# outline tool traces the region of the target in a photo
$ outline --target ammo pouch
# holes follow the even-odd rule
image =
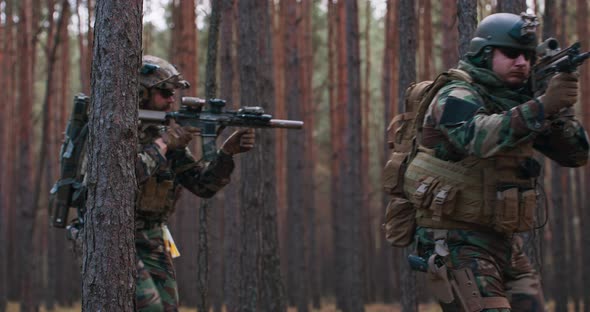
[[[147,217],[152,216],[156,216],[158,217],[167,215],[173,212],[176,198],[175,190],[176,188],[173,180],[169,178],[162,178],[158,175],[156,175],[151,177],[142,185],[138,194],[137,206],[137,210],[139,214]]]
[[[522,158],[511,156],[501,156],[485,159],[471,157],[459,162],[444,161],[433,156],[428,150],[421,148],[409,165],[404,178],[404,191],[407,197],[417,209],[416,217],[418,225],[432,228],[449,229],[470,229],[475,230],[485,228],[509,235],[515,232],[527,231],[534,227],[534,217],[537,201],[534,178],[522,178],[519,171]]]
[[[386,209],[385,223],[382,226],[384,230],[386,239],[392,246],[401,247],[405,247],[411,244],[413,240],[416,226],[415,214],[416,210],[410,201],[401,197],[394,196],[390,201]]]

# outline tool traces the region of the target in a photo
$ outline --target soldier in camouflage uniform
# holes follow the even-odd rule
[[[188,126],[182,127],[175,125],[166,126],[145,124],[140,126],[139,137],[139,150],[136,172],[140,188],[136,206],[136,243],[138,267],[138,280],[136,294],[136,306],[138,311],[178,311],[178,294],[170,248],[174,248],[167,240],[169,233],[165,225],[168,218],[173,212],[176,199],[182,186],[198,196],[207,198],[212,196],[230,181],[230,175],[234,167],[232,156],[250,150],[255,141],[253,129],[235,131],[222,145],[215,160],[207,164],[195,161],[187,146],[193,137],[200,134],[200,129]],[[174,102],[174,90],[190,87],[188,82],[183,79],[174,66],[157,57],[146,55],[143,60],[140,76],[140,108],[145,109],[163,111],[170,110]]]
[[[479,24],[464,59],[458,66],[465,78],[451,81],[437,92],[425,114],[422,131],[418,136],[418,152],[409,165],[405,174],[404,191],[416,209],[416,248],[418,255],[429,261],[429,275],[432,288],[444,311],[511,311],[544,311],[544,304],[539,277],[522,249],[522,239],[516,233],[533,230],[538,194],[536,190],[540,165],[533,157],[533,150],[540,152],[565,167],[578,167],[587,164],[589,146],[586,132],[570,111],[577,100],[578,84],[577,73],[560,73],[552,78],[544,95],[535,97],[526,85],[535,57],[537,20],[534,16],[500,13],[488,16]]]

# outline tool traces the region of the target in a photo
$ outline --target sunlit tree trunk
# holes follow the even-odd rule
[[[141,64],[142,0],[120,2],[106,0],[98,2],[96,21],[96,41],[93,50],[91,108],[89,114],[89,130],[87,183],[88,193],[83,234],[84,247],[83,256],[83,286],[82,307],[83,311],[135,311],[135,298],[136,268],[134,212],[137,184],[135,174],[135,163],[137,156],[137,136],[138,70]]]

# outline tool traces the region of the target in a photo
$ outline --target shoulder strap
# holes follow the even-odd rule
[[[469,83],[474,82],[470,75],[466,72],[462,70],[458,69],[450,69],[449,71],[441,73],[433,82],[430,86],[425,95],[423,96],[418,109],[416,113],[416,119],[414,124],[416,132],[416,141],[421,143],[422,130],[425,114],[432,101],[440,89],[452,81],[463,81]],[[415,154],[415,151],[412,152]]]

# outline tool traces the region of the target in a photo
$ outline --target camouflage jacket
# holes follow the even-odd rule
[[[580,123],[571,115],[563,114],[557,117],[548,117],[544,115],[542,104],[521,93],[500,87],[494,75],[487,74],[489,79],[480,79],[474,76],[474,83],[454,81],[441,88],[429,106],[424,119],[422,145],[435,150],[435,156],[443,160],[458,161],[468,156],[484,158],[491,157],[532,141],[534,148],[563,166],[572,167],[582,166],[587,162],[589,146],[586,132]],[[465,70],[473,77],[473,67],[461,61],[459,68]],[[477,69],[478,73],[486,70]]]
[[[188,148],[181,150],[170,151],[163,155],[157,145],[153,142],[165,128],[158,126],[147,126],[140,130],[139,135],[140,139],[138,153],[138,159],[136,163],[136,175],[140,190],[138,196],[137,211],[139,216],[148,219],[164,220],[174,211],[174,204],[180,193],[181,186],[200,197],[209,198],[230,182],[230,175],[234,168],[234,163],[232,157],[223,153],[219,153],[217,158],[211,163],[198,162],[194,158]],[[147,205],[156,206],[151,208],[144,207]],[[153,182],[155,187],[148,186]]]

